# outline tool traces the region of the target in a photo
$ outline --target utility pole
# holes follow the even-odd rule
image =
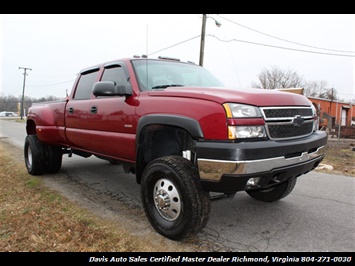
[[[204,49],[205,39],[205,33],[206,23],[207,15],[205,14],[203,14],[202,21],[202,28],[201,35],[200,52],[200,56],[199,65],[202,66],[203,66]]]
[[[25,87],[26,75],[28,75],[27,72],[27,70],[32,70],[31,68],[19,67],[19,69],[23,69],[24,71],[23,76],[24,74],[23,87],[22,97],[21,106],[20,114],[21,116],[21,120],[23,120],[24,111],[23,113],[24,105],[24,97]]]
[[[200,46],[200,54],[199,65],[202,66],[203,66],[204,51],[205,41],[205,36],[206,22],[207,18],[210,18],[214,20],[217,27],[221,27],[219,26],[223,25],[212,17],[206,15],[208,14],[203,14],[202,21],[201,39]]]

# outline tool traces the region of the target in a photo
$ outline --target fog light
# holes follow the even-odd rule
[[[251,178],[247,181],[246,186],[250,187],[257,186],[258,186],[259,183],[261,178],[259,177],[253,177],[255,178]]]

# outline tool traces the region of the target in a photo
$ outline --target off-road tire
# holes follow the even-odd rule
[[[29,135],[25,137],[24,152],[24,156],[26,168],[29,174],[34,175],[41,175],[45,173],[45,148],[43,144],[39,141],[36,135]]]
[[[266,189],[254,190],[246,190],[247,193],[254,199],[266,202],[272,202],[277,201],[283,198],[284,198],[290,194],[294,188],[296,184],[297,178],[293,178],[278,185],[271,188]]]
[[[62,155],[63,155],[61,147],[45,145],[45,172],[48,173],[57,173],[60,169],[62,165]]]
[[[156,159],[149,163],[143,172],[141,186],[141,198],[146,215],[153,228],[160,234],[172,240],[180,240],[185,239],[203,229],[207,223],[209,216],[211,204],[208,192],[203,190],[200,182],[197,168],[188,160],[178,156],[168,156]]]

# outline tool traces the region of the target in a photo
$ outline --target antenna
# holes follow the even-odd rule
[[[148,23],[146,26],[146,55],[148,55]]]
[[[146,26],[146,56],[148,56],[148,23]],[[148,81],[149,83],[148,74],[148,60],[146,60],[146,87],[148,90]]]

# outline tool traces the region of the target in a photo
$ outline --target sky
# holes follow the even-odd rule
[[[34,98],[53,96],[62,98],[71,91],[73,83],[79,70],[101,63],[135,55],[147,55],[151,58],[167,56],[199,64],[202,18],[202,14],[0,14],[0,60],[1,64],[0,79],[0,94],[4,96],[11,95],[17,97],[22,95],[24,79],[24,68],[28,68],[25,85],[25,95]],[[355,98],[355,14],[207,14],[204,56],[204,66],[227,86],[238,88],[251,88],[253,83],[258,83],[258,76],[263,70],[275,67],[285,71],[294,71],[306,81],[326,81],[329,87],[336,90],[338,98],[348,102]],[[222,25],[217,28],[215,21]]]

